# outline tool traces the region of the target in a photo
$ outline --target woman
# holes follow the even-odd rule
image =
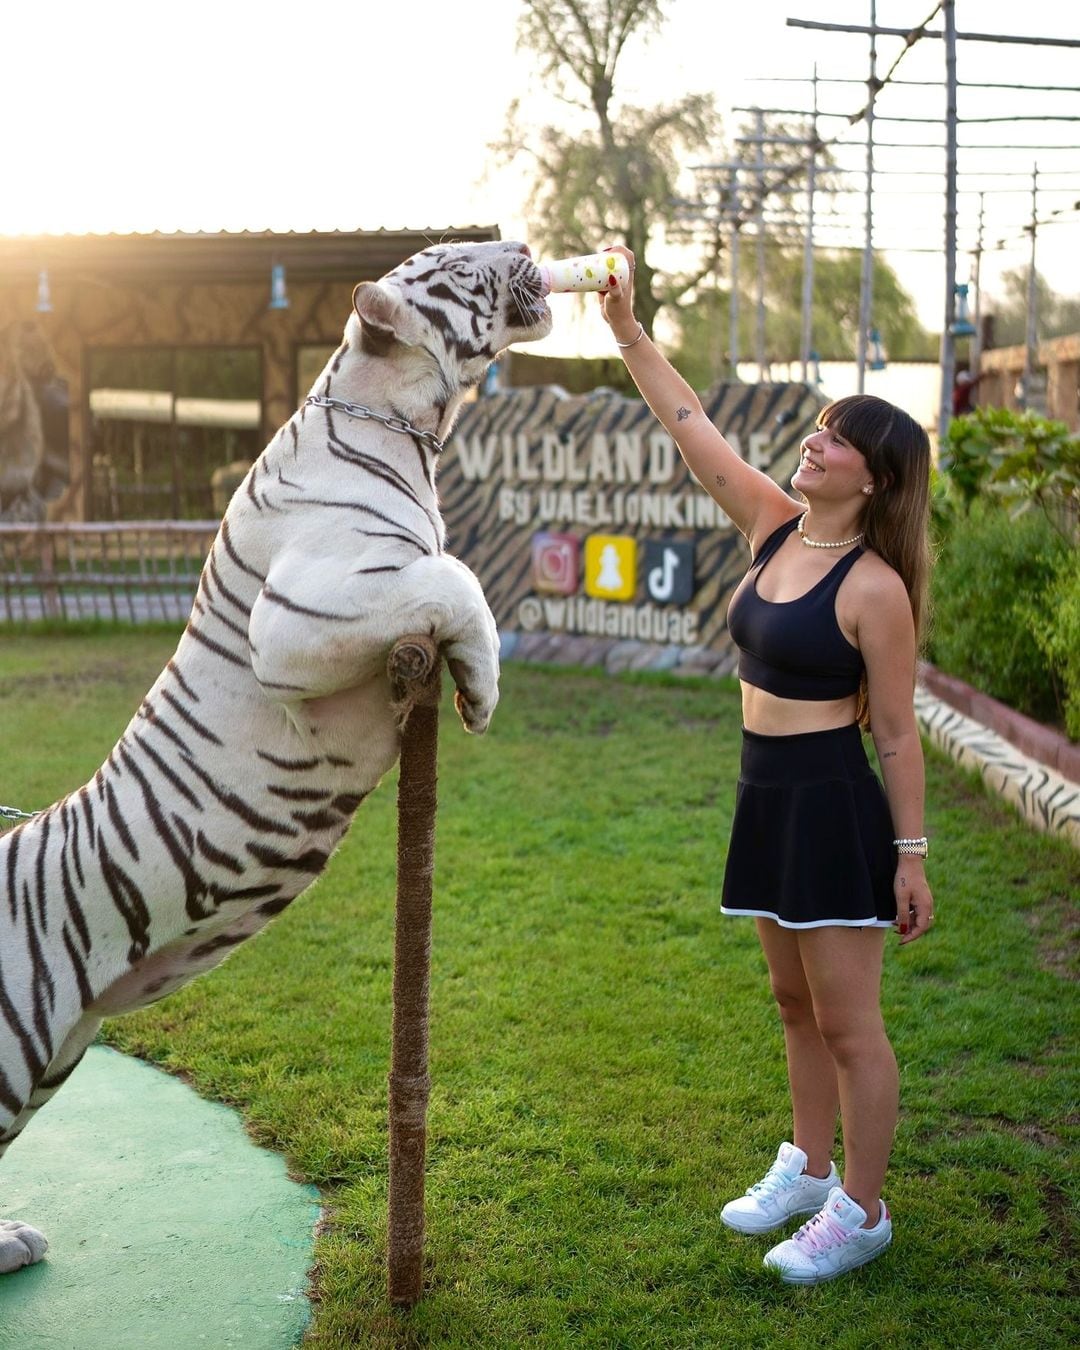
[[[647,338],[632,309],[633,256],[622,248],[632,268],[630,286],[609,288],[599,299],[628,371],[696,477],[747,538],[753,560],[729,607],[729,629],[740,652],[743,722],[742,764],[723,890],[723,913],[754,916],[784,1028],[793,1115],[793,1143],[784,1143],[764,1178],[723,1208],[721,1219],[740,1233],[764,1233],[786,1225],[794,1214],[815,1216],[764,1257],[788,1282],[813,1284],[871,1261],[891,1242],[892,1222],[880,1194],[897,1118],[898,1074],[880,1011],[880,980],[886,932],[895,924],[902,945],[921,937],[933,922],[933,901],[924,873],[924,765],[912,699],[917,642],[926,588],[929,444],[925,431],[902,411],[873,396],[846,397],[826,407],[804,443],[792,484],[805,506],[739,457],[706,416],[696,395]],[[867,762],[859,726],[872,731],[885,791]],[[830,1159],[840,1112],[845,1164],[842,1179]]]

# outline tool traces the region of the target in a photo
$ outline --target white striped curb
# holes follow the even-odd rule
[[[916,685],[914,710],[921,729],[931,742],[963,767],[976,770],[991,789],[1010,803],[1028,823],[1041,831],[1063,837],[1080,851],[1080,787],[1049,767],[1027,756],[995,732],[961,713],[931,693],[923,685]]]

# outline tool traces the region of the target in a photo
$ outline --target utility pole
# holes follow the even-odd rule
[[[740,230],[738,186],[738,168],[732,165],[730,183],[730,207],[732,230],[730,252],[730,264],[731,272],[729,306],[729,349],[731,380],[737,380],[740,348],[739,326]]]
[[[977,237],[972,273],[974,296],[973,323],[975,330],[971,343],[970,370],[973,377],[978,375],[981,361],[982,345],[981,269],[981,257],[984,239],[984,213],[985,193],[980,191]]]
[[[952,397],[955,380],[955,341],[956,271],[957,195],[957,89],[955,0],[943,0],[941,7],[944,37],[946,104],[945,127],[946,161],[945,188],[945,313],[940,348],[941,385],[938,426],[939,445],[944,441],[952,415]]]
[[[1034,384],[1037,359],[1037,308],[1036,261],[1038,168],[1037,163],[1033,166],[1032,181],[1032,211],[1030,229],[1031,238],[1027,292],[1025,357],[1022,381],[1023,389],[1021,404],[1025,410],[1034,406]]]
[[[809,364],[812,347],[812,310],[814,275],[814,215],[817,157],[818,71],[816,62],[813,68],[812,94],[813,110],[811,124],[811,143],[808,161],[807,188],[807,219],[804,251],[800,351],[803,383],[809,383]]]
[[[757,174],[757,213],[756,218],[757,240],[756,330],[755,351],[759,382],[766,382],[765,349],[765,229],[764,204],[765,200],[764,179],[765,162],[764,157],[764,112],[760,108],[756,112],[756,130],[757,144],[755,162]]]
[[[876,0],[870,0],[870,59],[868,85],[868,102],[866,110],[867,137],[865,197],[865,238],[860,285],[859,326],[857,338],[857,391],[863,394],[865,387],[865,373],[872,304],[873,263],[872,231],[874,152],[874,111],[878,84],[876,69]]]

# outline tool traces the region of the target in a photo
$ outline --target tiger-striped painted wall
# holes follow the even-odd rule
[[[728,649],[725,604],[748,562],[746,543],[691,475],[645,404],[605,389],[572,398],[551,387],[507,391],[465,406],[440,468],[440,496],[451,549],[478,574],[501,630],[510,634],[585,636],[612,646],[630,639],[667,648],[669,665],[679,649],[723,655]],[[825,401],[817,390],[804,384],[751,385],[720,382],[702,398],[709,416],[749,459],[785,486],[796,466],[799,445]],[[574,574],[558,594],[538,592],[533,559],[534,536],[548,532],[578,540],[583,553],[591,536],[633,538],[637,554],[636,571],[619,600],[607,601],[594,588],[586,595],[579,561],[570,559]],[[693,547],[693,589],[681,604],[664,604],[645,574],[644,553],[651,541]]]

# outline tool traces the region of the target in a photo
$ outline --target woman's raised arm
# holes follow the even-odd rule
[[[625,288],[617,283],[599,295],[604,319],[612,329],[622,359],[647,404],[675,441],[685,462],[704,489],[709,492],[753,546],[792,515],[796,504],[771,478],[742,459],[707,416],[696,394],[645,334],[640,322],[634,318],[632,303],[634,256],[629,250],[619,247],[631,267],[631,284]]]

